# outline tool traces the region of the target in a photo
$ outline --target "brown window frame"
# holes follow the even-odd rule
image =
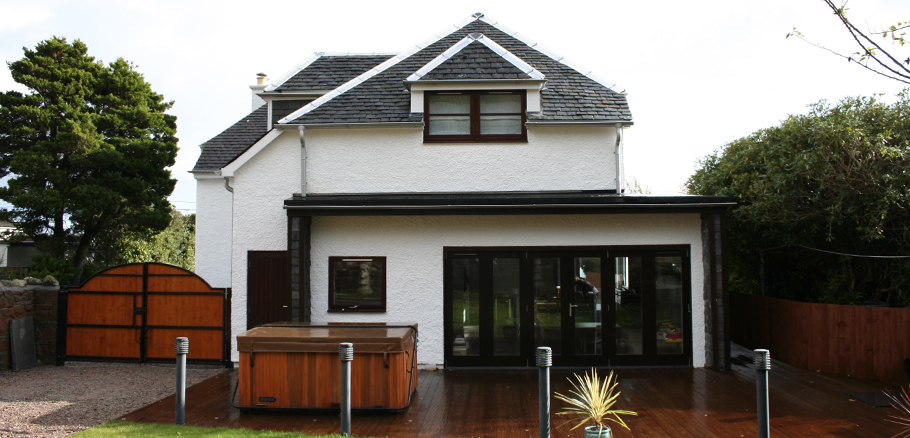
[[[424,143],[443,142],[527,142],[526,112],[527,104],[527,94],[525,90],[448,90],[444,91],[428,91],[425,96],[424,103],[424,113],[425,117],[424,138]],[[480,134],[480,96],[486,94],[502,94],[504,93],[521,95],[521,134],[490,134],[484,135]],[[429,135],[430,119],[434,114],[430,114],[430,96],[440,94],[461,94],[471,96],[470,113],[470,134],[464,135]],[[517,113],[488,113],[482,115],[520,115]],[[464,114],[435,114],[435,116],[460,115]]]
[[[331,256],[329,259],[329,269],[328,312],[386,312],[387,294],[386,284],[387,278],[386,261],[386,257],[365,257],[343,256]],[[366,261],[368,260],[372,263],[380,265],[381,275],[380,284],[381,304],[341,304],[335,302],[335,266],[336,262],[352,261]]]

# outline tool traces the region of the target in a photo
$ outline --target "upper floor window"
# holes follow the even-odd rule
[[[467,142],[528,141],[525,123],[526,91],[439,91],[427,93],[425,101],[425,113],[426,126],[423,139],[428,142]]]

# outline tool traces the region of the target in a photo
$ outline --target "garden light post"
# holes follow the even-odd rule
[[[351,362],[353,359],[353,343],[339,343],[339,358],[341,362],[341,435],[347,436],[351,436]]]
[[[188,338],[184,337],[177,337],[175,341],[176,365],[177,374],[176,381],[176,392],[175,396],[176,402],[176,412],[175,425],[185,425],[185,404],[186,382],[186,357],[188,353]]]
[[[539,438],[550,438],[550,380],[549,369],[552,365],[552,351],[550,347],[538,347],[536,353],[536,364],[539,368]]]
[[[758,438],[770,438],[769,403],[768,396],[769,392],[768,385],[768,375],[771,368],[770,355],[769,350],[757,349],[754,352],[754,363],[756,371],[757,402],[758,434]]]

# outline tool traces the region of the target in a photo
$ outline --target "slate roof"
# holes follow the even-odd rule
[[[471,33],[481,33],[544,74],[547,80],[547,86],[541,93],[542,112],[538,115],[529,115],[528,120],[594,121],[599,120],[631,121],[632,117],[624,94],[612,90],[558,61],[533,48],[480,19],[476,19],[391,67],[292,121],[291,123],[374,123],[414,121],[415,117],[410,114],[410,94],[403,82],[407,77],[450,47]]]
[[[334,55],[329,54],[321,56],[296,74],[281,84],[274,90],[279,92],[313,90],[332,90],[390,58],[392,55]]]
[[[445,61],[421,78],[421,80],[486,79],[531,79],[531,77],[507,61],[480,42],[475,41],[471,43],[457,54]]]
[[[268,132],[267,121],[267,105],[263,105],[224,131],[202,145],[202,152],[195,166],[191,172],[210,171],[219,170],[239,156]]]
[[[569,121],[631,121],[632,117],[624,93],[616,91],[534,48],[481,19],[477,18],[383,71],[290,122],[296,124],[422,122],[422,113],[410,114],[410,92],[405,85],[405,79],[471,33],[481,33],[546,76],[547,85],[541,92],[541,113],[528,114],[528,120]],[[391,55],[340,55],[322,54],[271,91],[331,90],[339,87],[391,58]],[[421,80],[476,79],[529,79],[528,75],[502,58],[486,46],[475,41],[425,75]],[[231,162],[267,133],[267,113],[264,105],[203,145],[203,151],[192,172],[216,171]]]

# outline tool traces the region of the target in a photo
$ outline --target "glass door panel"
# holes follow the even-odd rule
[[[553,356],[562,354],[561,330],[562,318],[560,275],[560,260],[556,257],[550,258],[533,258],[534,323],[534,331],[535,347],[544,346],[551,347]]]
[[[480,259],[476,257],[459,257],[452,260],[451,284],[450,285],[452,305],[452,324],[454,337],[452,341],[452,356],[478,356],[480,352],[480,332],[479,328],[480,314]]]
[[[656,297],[655,301],[657,324],[656,336],[657,354],[684,354],[684,320],[685,308],[682,277],[682,257],[676,257],[656,257],[656,272],[655,285]]]
[[[493,356],[520,356],[520,341],[519,337],[520,323],[520,258],[492,258],[493,272]]]
[[[642,301],[643,294],[642,281],[642,262],[641,257],[615,257],[615,288],[614,292],[615,310],[615,346],[617,355],[643,355],[643,324]]]
[[[597,257],[586,257],[584,258],[574,258],[573,272],[574,276],[574,293],[573,297],[574,303],[570,303],[570,317],[574,318],[575,355],[602,355],[601,297],[602,281],[601,258]]]

